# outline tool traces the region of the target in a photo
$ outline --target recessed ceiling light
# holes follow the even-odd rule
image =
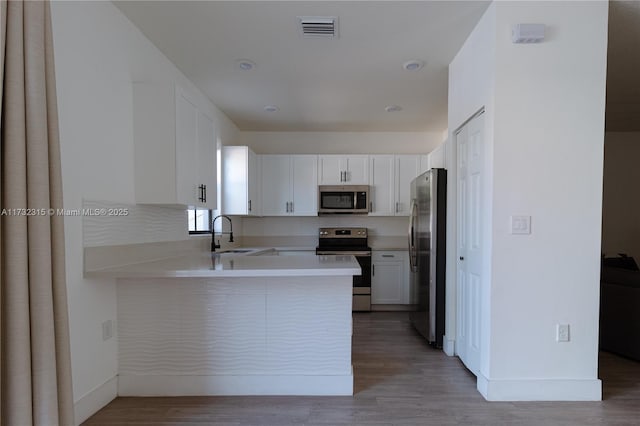
[[[267,105],[262,109],[267,112],[276,112],[280,109],[275,105]]]
[[[253,61],[246,59],[240,59],[236,61],[236,64],[239,69],[244,71],[248,71],[253,69],[257,66],[256,65]]]
[[[389,105],[391,106],[386,106],[385,109],[386,112],[397,112],[402,110],[402,107],[397,105]]]
[[[424,67],[425,63],[424,61],[416,60],[409,60],[403,64],[403,68],[408,71],[416,71],[421,69]]]

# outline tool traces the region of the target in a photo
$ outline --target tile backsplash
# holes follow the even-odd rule
[[[99,214],[83,215],[83,247],[90,247],[148,243],[185,240],[189,238],[187,227],[187,213],[185,209],[146,205],[132,205],[90,200],[83,200],[83,209],[88,209],[92,212],[99,212]]]

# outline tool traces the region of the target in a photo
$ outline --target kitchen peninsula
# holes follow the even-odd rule
[[[233,395],[353,395],[353,373],[351,363],[351,336],[352,276],[361,274],[360,267],[353,256],[317,256],[311,252],[301,255],[283,255],[274,250],[254,251],[246,253],[198,254],[85,272],[87,276],[117,278],[119,364],[118,394],[122,396]]]

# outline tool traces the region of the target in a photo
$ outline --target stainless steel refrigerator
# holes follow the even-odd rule
[[[409,227],[409,252],[412,288],[417,294],[417,311],[410,313],[411,322],[418,332],[424,336],[430,344],[441,349],[443,343],[445,316],[446,216],[446,198],[447,176],[445,169],[431,169],[412,181],[411,186],[411,209]]]

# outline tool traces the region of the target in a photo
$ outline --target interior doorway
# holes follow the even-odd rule
[[[480,370],[481,352],[481,321],[483,278],[484,235],[483,230],[485,219],[483,209],[485,201],[483,192],[485,175],[484,166],[484,110],[481,110],[454,133],[454,142],[456,146],[457,205],[456,212],[456,284],[456,353],[468,369],[477,376]]]

